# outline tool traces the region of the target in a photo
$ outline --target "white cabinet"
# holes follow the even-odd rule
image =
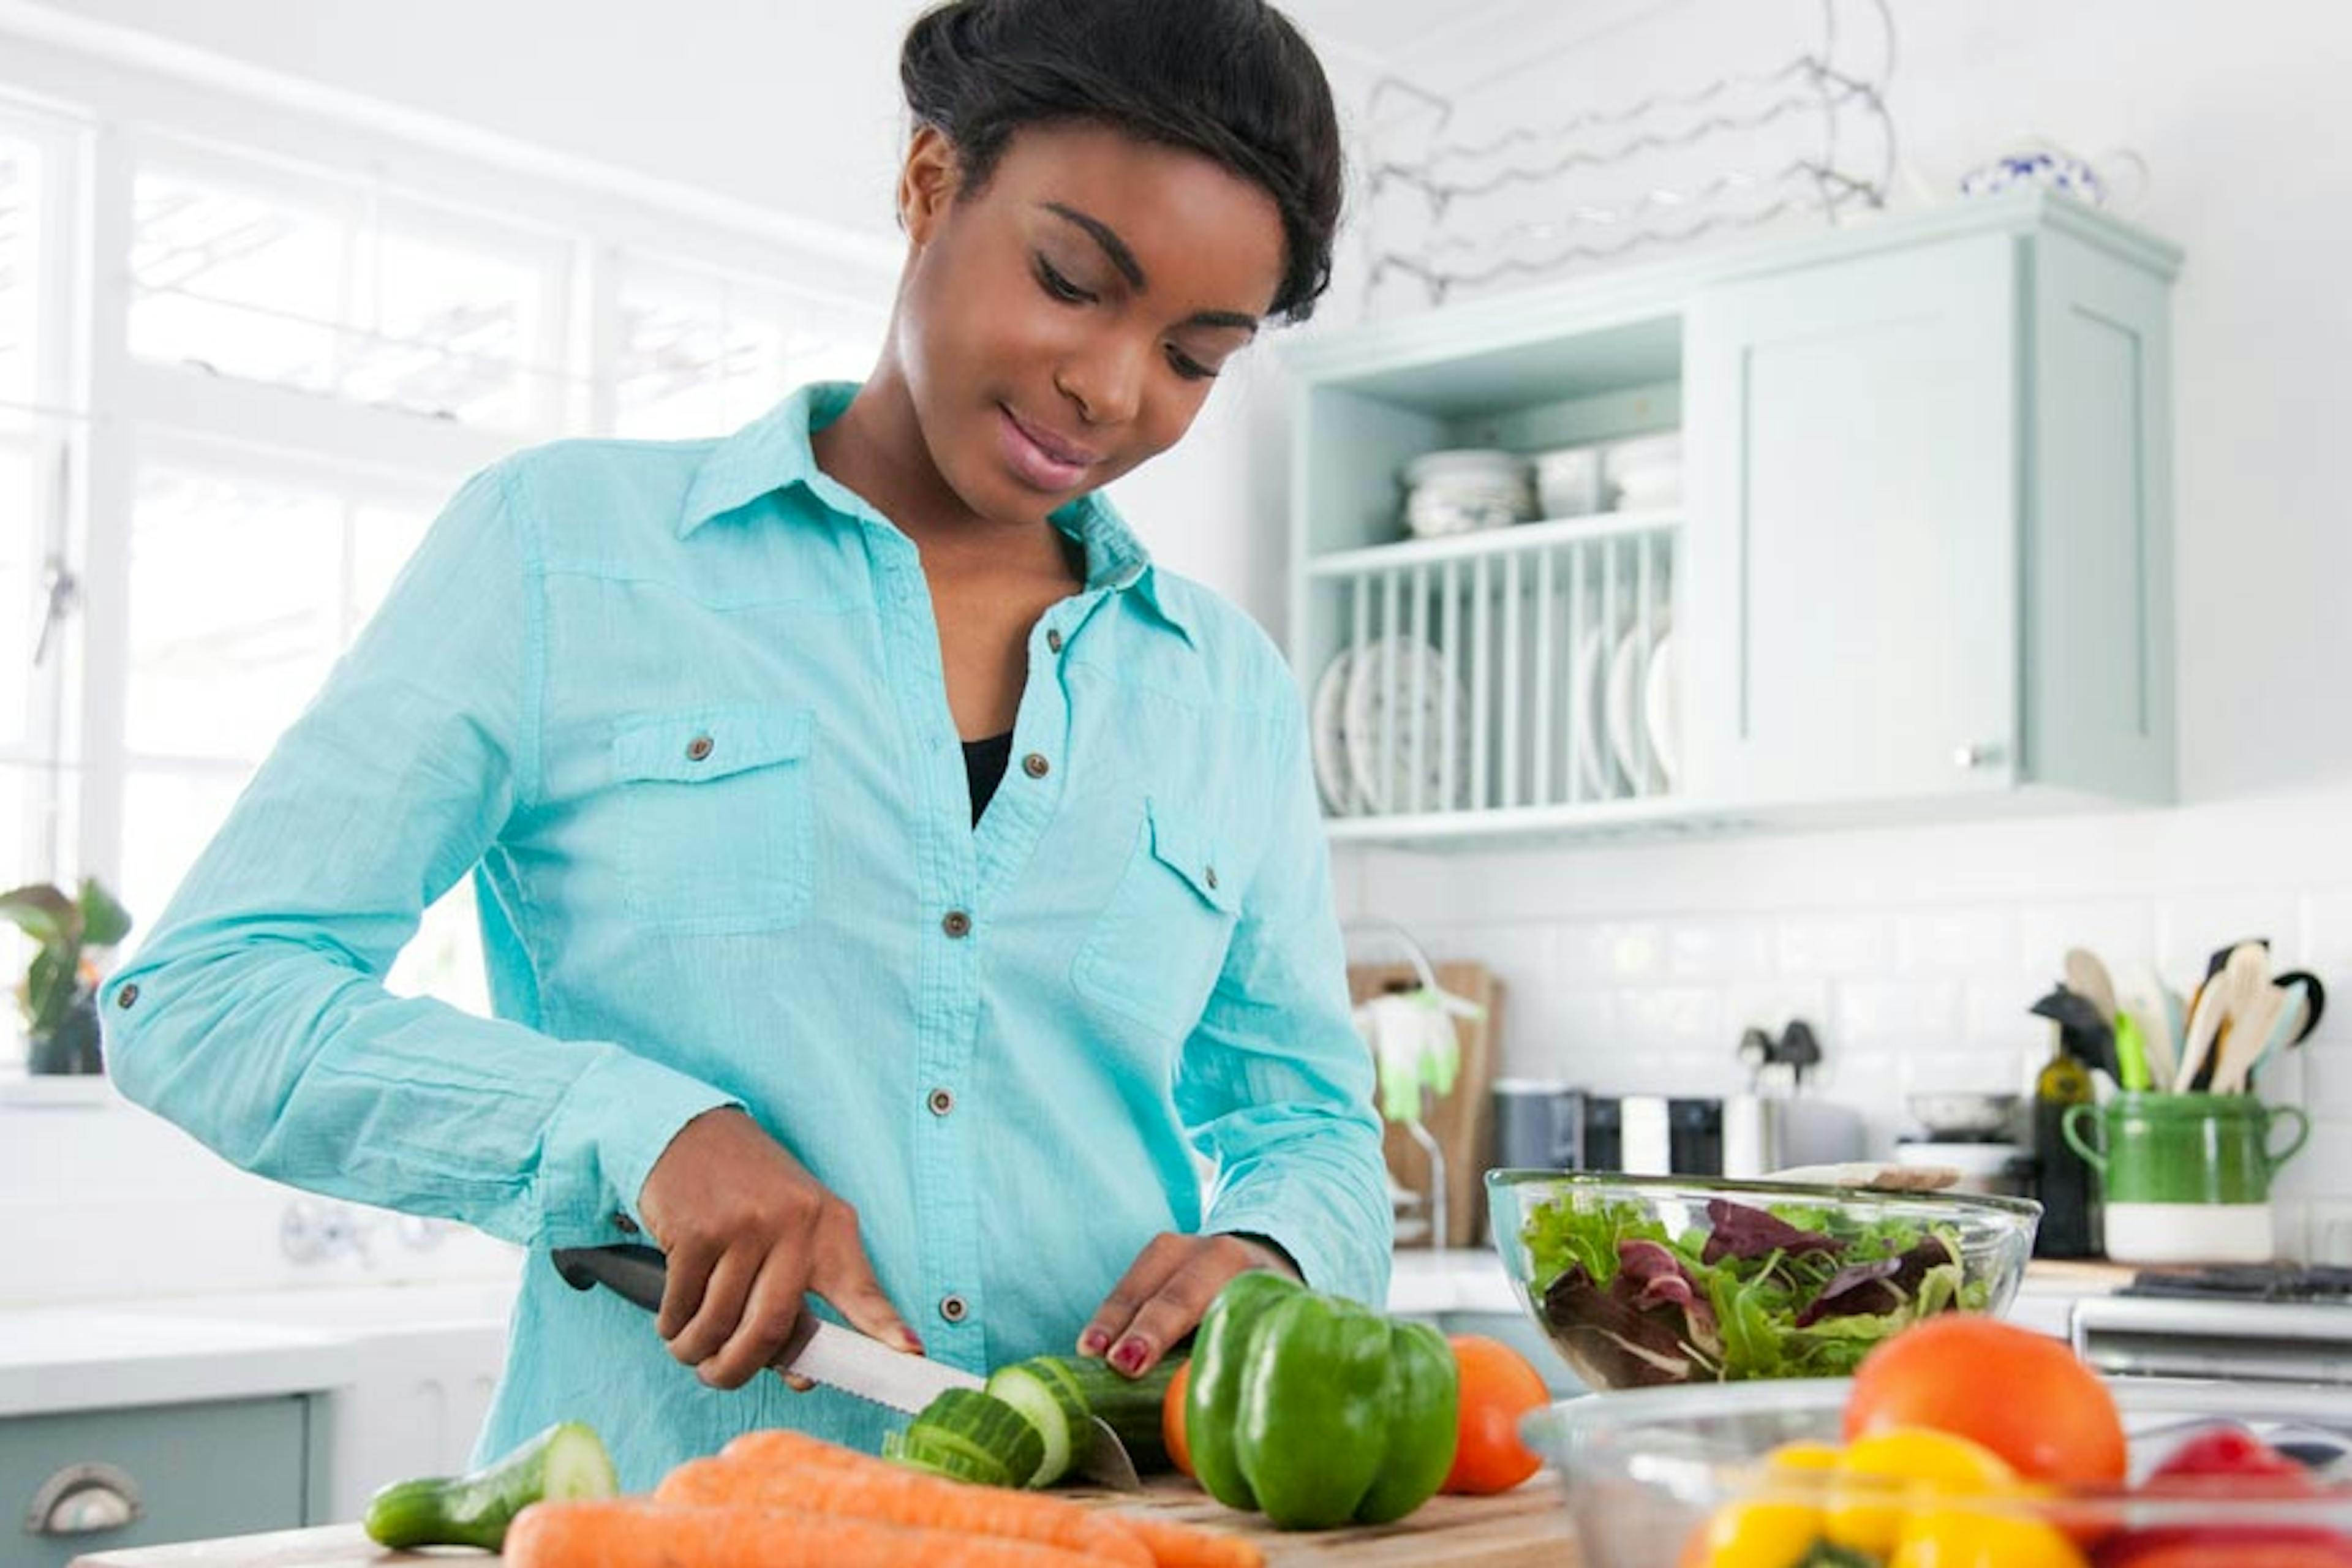
[[[1317,717],[1318,731],[1369,711],[1423,715],[1422,729],[1388,720],[1374,774],[1425,784],[1334,804],[1334,837],[1423,842],[1496,835],[1608,833],[2171,797],[2173,775],[2168,295],[2179,255],[2162,242],[2062,199],[2031,191],[1731,255],[1671,262],[1327,334],[1297,348],[1291,646],[1310,699],[1335,656],[1370,646],[1382,689]],[[1465,444],[1535,451],[1680,427],[1684,492],[1671,511],[1539,522],[1456,541],[1405,541],[1397,516],[1397,470],[1420,453]],[[1594,629],[1644,649],[1673,631],[1674,776],[1579,765],[1610,678],[1586,668]]]

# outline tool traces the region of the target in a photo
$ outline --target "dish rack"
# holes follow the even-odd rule
[[[1310,674],[1310,720],[1316,770],[1336,837],[1353,825],[1391,831],[1402,821],[1653,801],[1672,795],[1679,756],[1680,691],[1672,636],[1674,593],[1682,518],[1664,509],[1562,519],[1338,552],[1307,562],[1309,615],[1325,655]]]

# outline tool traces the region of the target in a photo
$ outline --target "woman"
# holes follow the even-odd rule
[[[1257,0],[957,0],[913,25],[901,64],[915,127],[897,193],[909,249],[880,363],[862,386],[811,386],[724,441],[562,443],[520,454],[460,490],[375,620],[258,775],[142,952],[106,988],[110,1061],[121,1087],[247,1167],[309,1188],[470,1223],[531,1249],[484,1454],[560,1417],[595,1421],[633,1486],[750,1426],[787,1424],[871,1447],[894,1417],[850,1398],[758,1378],[811,1297],[864,1332],[977,1372],[1031,1352],[1076,1349],[1139,1373],[1189,1331],[1226,1279],[1262,1267],[1377,1302],[1391,1239],[1366,1053],[1353,1036],[1297,693],[1275,648],[1233,607],[1153,566],[1097,489],[1171,447],[1264,320],[1305,317],[1326,282],[1339,198],[1338,134],[1320,68],[1289,25]],[[496,1019],[385,994],[380,981],[428,903],[469,870],[476,877]],[[537,1253],[646,1236],[669,1255],[668,1293],[654,1325],[614,1295],[570,1291]]]

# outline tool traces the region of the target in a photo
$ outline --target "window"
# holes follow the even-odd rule
[[[157,363],[330,395],[371,405],[503,431],[551,435],[563,425],[572,379],[562,367],[567,251],[563,244],[477,217],[446,214],[357,184],[302,178],[221,158],[165,152],[143,161],[134,182],[129,342],[135,356]]]
[[[795,384],[820,379],[861,379],[871,370],[882,323],[869,310],[679,266],[631,258],[621,261],[617,293],[618,346],[614,372],[616,434],[656,439],[706,435],[734,429],[762,413]]]
[[[311,698],[467,474],[514,447],[562,435],[719,436],[757,416],[796,383],[870,370],[890,283],[882,270],[780,249],[752,231],[613,202],[401,144],[304,163],[217,138],[224,123],[250,134],[251,107],[116,88],[79,117],[13,109],[0,77],[0,841],[8,881],[101,875],[120,892],[142,931],[153,923],[283,730]],[[488,1011],[470,882],[461,882],[429,910],[387,984]],[[736,269],[646,254],[647,237]],[[191,121],[152,124],[152,102],[168,96]],[[320,142],[289,124],[278,147]]]

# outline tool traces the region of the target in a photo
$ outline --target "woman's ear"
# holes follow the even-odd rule
[[[953,200],[959,183],[959,161],[954,146],[938,127],[924,124],[917,129],[910,142],[902,169],[898,192],[899,226],[915,246],[923,246],[931,237],[942,215]]]

